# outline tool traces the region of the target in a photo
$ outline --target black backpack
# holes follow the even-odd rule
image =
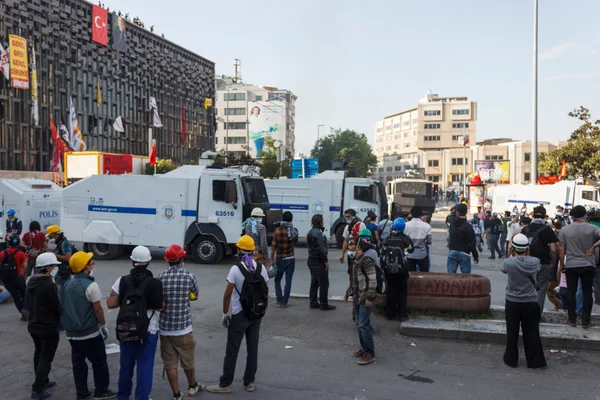
[[[16,262],[14,255],[17,252],[9,253],[6,249],[3,254],[2,262],[1,260],[0,265],[0,279],[4,281],[12,281],[18,277],[18,272]]]
[[[387,283],[384,276],[383,272],[378,265],[374,263],[374,267],[376,272],[376,293],[381,294],[385,294],[387,289]],[[367,284],[367,290],[369,286],[369,279],[364,267],[361,262],[360,268],[362,273],[365,277]]]
[[[385,248],[383,256],[383,268],[386,273],[391,274],[397,274],[401,272],[406,271],[408,262],[404,249],[400,247],[389,246]]]
[[[119,287],[119,293],[124,293],[126,286],[127,288],[124,298],[120,301],[120,307],[116,322],[116,337],[121,342],[143,342],[147,337],[150,320],[154,314],[154,310],[149,318],[147,314],[147,304],[144,292],[146,286],[152,278],[148,277],[143,280],[136,287],[133,282],[133,277],[130,275],[122,278]]]
[[[242,291],[240,292],[236,289],[239,295],[242,308],[246,317],[250,320],[257,320],[262,318],[265,314],[268,303],[268,288],[264,279],[261,274],[262,269],[262,265],[258,263],[254,273],[249,272],[241,263],[237,265],[245,279],[242,286]]]
[[[539,229],[531,229],[531,225],[527,227],[525,234],[528,238],[529,242],[530,255],[541,259],[544,258],[545,254],[549,252],[548,246],[544,244],[540,234],[543,229],[546,227],[541,224]]]

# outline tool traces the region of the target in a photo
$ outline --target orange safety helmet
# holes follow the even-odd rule
[[[173,244],[166,249],[165,254],[165,260],[168,261],[176,261],[185,256],[185,250],[180,246],[179,245]]]

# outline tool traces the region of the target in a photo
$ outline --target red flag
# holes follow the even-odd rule
[[[57,128],[53,120],[52,116],[50,116],[50,126],[52,138],[54,142],[53,159],[52,157],[51,171],[56,172],[62,172],[62,162],[64,153],[69,151],[64,142],[58,135]]]
[[[107,47],[108,36],[107,33],[107,10],[100,7],[94,4],[92,15],[92,40]]]
[[[560,176],[563,177],[567,177],[566,162],[563,158],[562,163],[562,167],[560,172]]]
[[[184,144],[186,140],[186,136],[185,117],[185,110],[183,106],[182,105],[181,116],[182,134],[182,141]]]
[[[155,166],[156,164],[156,146],[154,143],[151,149],[149,160],[149,162],[151,166]]]

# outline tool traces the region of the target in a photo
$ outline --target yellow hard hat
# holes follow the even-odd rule
[[[57,225],[51,225],[47,227],[46,232],[46,236],[49,236],[55,233],[57,233],[61,231],[61,228]]]
[[[190,292],[189,295],[189,300],[191,301],[195,301],[196,299],[196,297],[194,293],[192,292]]]
[[[81,251],[79,251],[72,255],[69,261],[69,266],[74,273],[78,273],[82,271],[88,264],[93,257],[93,253],[89,252],[88,253]]]
[[[251,237],[247,235],[243,235],[238,241],[236,245],[236,247],[244,251],[252,251],[255,249],[255,245],[254,241]]]

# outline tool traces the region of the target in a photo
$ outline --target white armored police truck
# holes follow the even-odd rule
[[[182,244],[197,263],[217,263],[227,254],[231,254],[242,230],[242,222],[249,217],[253,208],[260,207],[266,213],[269,209],[269,202],[263,179],[259,176],[257,171],[250,167],[217,168],[210,165],[182,167],[163,175],[148,176],[120,175],[94,175],[72,184],[63,190],[61,220],[61,228],[70,240],[84,242],[84,248],[93,252],[98,259],[111,259],[121,254],[125,250],[137,245],[164,247],[174,244]]]
[[[387,212],[388,207],[384,184],[376,180],[367,178],[347,178],[345,171],[325,171],[313,177],[305,179],[288,179],[266,180],[265,182],[270,202],[270,212],[268,218],[271,222],[281,220],[282,212],[289,211],[293,213],[293,223],[299,232],[299,239],[304,241],[311,227],[312,215],[319,214],[323,215],[326,236],[335,239],[339,247],[343,242],[343,231],[346,225],[344,211],[351,208],[355,210],[359,219],[364,220],[369,211],[373,211],[380,217]]]

